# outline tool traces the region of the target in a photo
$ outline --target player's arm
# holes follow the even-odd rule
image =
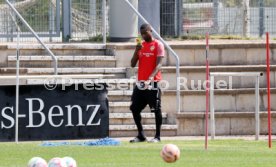
[[[151,75],[150,75],[148,80],[151,81],[152,81],[155,75],[161,70],[162,64],[163,56],[159,56],[157,57],[156,66]]]
[[[133,69],[136,65],[139,59],[139,54],[138,54],[142,47],[142,45],[137,45],[135,51],[131,60],[131,66]]]
[[[165,51],[164,46],[163,44],[159,42],[158,46],[157,50],[158,48],[157,55],[156,66],[152,73],[151,74],[148,79],[149,82],[153,81],[153,80],[156,75],[161,69],[162,65],[162,61],[165,55]]]

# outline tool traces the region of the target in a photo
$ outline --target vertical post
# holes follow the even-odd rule
[[[174,3],[174,36],[177,36],[178,34],[178,23],[177,25],[178,21],[178,0],[175,0]]]
[[[260,124],[259,109],[259,76],[256,76],[255,87],[255,103],[256,101],[255,108],[255,140],[259,140],[260,128]]]
[[[138,7],[139,10],[138,10],[141,14],[142,15],[146,18],[153,28],[159,33],[160,33],[160,22],[161,0],[139,0]],[[139,27],[144,23],[139,17],[138,23],[138,27]],[[155,8],[159,10],[152,10],[153,5]]]
[[[264,0],[259,0],[259,37],[262,37],[264,33],[264,28],[265,30],[264,25]]]
[[[72,28],[71,30],[72,23],[71,18],[72,20],[71,13],[71,0],[63,0],[62,6],[63,5],[62,9],[63,27],[63,42],[69,42],[69,39],[71,38],[71,34]]]
[[[245,37],[249,37],[250,35],[250,11],[249,4],[250,6],[249,1],[250,0],[243,0],[243,5],[244,13],[243,17],[244,15],[243,19],[244,23],[243,26],[244,24],[243,29],[243,36]]]
[[[214,140],[215,138],[215,115],[214,100],[214,76],[211,75],[210,80],[210,118],[211,134],[211,139]]]
[[[268,103],[267,105],[268,115],[268,144],[269,148],[272,148],[271,131],[271,111],[270,104],[271,100],[270,93],[270,49],[269,38],[269,34],[267,31],[266,36],[266,50],[267,58],[266,56],[267,62],[267,95],[268,101],[267,99]]]
[[[102,17],[103,21],[102,19],[103,33],[103,44],[106,44],[107,41],[106,36],[107,31],[106,28],[107,28],[106,25],[106,0],[102,0]]]
[[[213,0],[214,15],[213,18],[214,25],[213,28],[214,30],[218,30],[218,13],[219,5],[218,0]],[[217,33],[219,32],[213,31]]]
[[[19,31],[19,27],[17,27],[17,46],[16,59],[17,57],[16,66],[16,106],[15,113],[16,111],[15,118],[15,141],[18,145],[19,139],[18,141],[19,136],[18,138],[19,130],[19,101],[19,75],[20,61],[19,54],[20,56],[19,43],[20,38]]]
[[[133,10],[138,12],[139,14],[138,16],[141,15],[137,10],[138,10],[138,0],[110,0],[110,15],[109,13],[110,19],[110,28],[109,33],[111,42],[124,42],[135,41],[135,38],[137,38],[138,32],[138,18],[136,14],[135,11],[133,14]],[[128,25],[126,26],[121,26],[123,25]],[[130,7],[132,8],[130,10],[129,6]]]
[[[52,42],[52,37],[54,29],[54,13],[52,1],[49,1],[49,12],[48,10],[49,14],[48,12],[49,16],[48,20],[49,18],[48,22],[49,20],[49,32],[50,36],[49,41]]]
[[[13,36],[14,32],[14,25],[12,17],[16,18],[15,17],[15,14],[13,13],[12,15],[8,17],[8,19],[9,23],[7,24],[9,24],[7,28],[8,28],[8,34],[11,34],[11,36],[12,37],[8,38],[8,42],[14,42]],[[10,1],[13,5],[15,2],[15,0],[10,0]]]
[[[209,62],[208,58],[209,52],[209,35],[210,34],[206,33],[206,105],[205,122],[205,149],[208,149],[208,127],[209,111],[209,73],[210,75],[209,70]]]
[[[180,36],[184,33],[182,33],[183,31],[183,0],[178,0],[178,25],[177,23],[178,27],[177,35]]]
[[[89,26],[88,30],[89,36],[96,36],[97,34],[97,29],[96,31],[97,25],[96,26],[97,20],[97,1],[95,0],[89,0]],[[103,2],[103,0],[102,0],[102,4]],[[80,1],[79,3],[81,3]]]

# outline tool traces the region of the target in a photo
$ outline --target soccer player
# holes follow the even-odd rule
[[[158,86],[158,82],[162,79],[160,69],[162,65],[162,60],[165,55],[164,47],[162,43],[153,37],[152,32],[151,26],[148,24],[143,24],[140,28],[140,32],[143,39],[142,43],[138,43],[135,51],[131,60],[131,67],[135,67],[138,61],[138,80],[134,89],[131,99],[132,103],[130,109],[132,112],[134,120],[138,130],[138,135],[134,139],[130,140],[131,143],[142,142],[147,141],[141,122],[141,111],[148,105],[153,113],[155,114],[156,132],[155,137],[148,142],[160,142],[160,134],[162,122],[161,103],[161,92]]]

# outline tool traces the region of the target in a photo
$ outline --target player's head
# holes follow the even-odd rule
[[[148,24],[142,24],[140,28],[140,32],[142,37],[146,42],[147,40],[147,42],[152,40],[152,29],[150,25]]]

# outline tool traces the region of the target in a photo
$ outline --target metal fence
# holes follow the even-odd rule
[[[62,40],[61,36],[60,25],[60,0],[9,0],[13,4],[17,10],[34,30],[38,33],[40,37],[44,37],[43,40],[46,41],[60,42]],[[0,41],[5,42],[16,41],[16,25],[20,26],[21,33],[20,31],[20,36],[25,38],[20,38],[20,40],[25,42],[32,41],[30,42],[36,41],[33,36],[27,28],[16,16],[10,9],[4,0],[0,0]]]
[[[18,11],[23,17],[45,42],[62,42],[63,40],[68,41],[86,41],[103,43],[104,26],[108,27],[108,22],[105,16],[108,16],[108,5],[102,2],[106,0],[73,0],[69,1],[59,0],[10,0]],[[16,41],[16,28],[15,24],[19,25],[21,29],[20,36],[21,36],[20,40],[26,42],[32,42],[36,41],[26,27],[20,22],[11,11],[5,2],[5,0],[0,0],[0,23],[0,41],[5,42]],[[68,31],[69,36],[63,36],[65,31]],[[69,3],[69,6],[63,6],[64,2]],[[68,22],[66,22],[62,19],[67,18]],[[63,10],[62,8],[68,8],[70,9]],[[11,19],[14,15],[15,19]]]
[[[221,35],[235,35],[255,37],[261,37],[266,31],[270,32],[272,37],[276,37],[276,0],[160,0],[160,17],[161,25],[160,27],[162,36],[171,36],[202,35],[206,33]],[[109,0],[74,0],[69,1],[65,0],[10,0],[21,14],[45,42],[61,42],[64,38],[64,32],[68,32],[68,41],[85,41],[101,43],[104,41],[103,35],[109,32],[108,20]],[[36,41],[31,34],[17,18],[15,23],[12,19],[13,15],[5,3],[5,0],[0,0],[0,41],[5,42],[16,40],[15,24],[19,24],[22,31],[20,35],[23,36],[20,40],[25,41]],[[71,2],[68,13],[64,13],[64,2]],[[65,23],[64,18],[67,17],[68,23]],[[102,3],[106,1],[106,4]]]
[[[102,42],[103,38],[104,26],[109,26],[105,23],[107,23],[106,17],[103,16],[108,14],[106,12],[107,7],[103,1],[105,0],[72,0],[71,8],[72,20],[71,18],[72,24],[71,41],[83,41],[98,42]]]
[[[270,32],[272,36],[276,37],[276,0],[161,0],[161,31],[162,35],[172,36],[193,35],[202,35],[209,31],[210,34],[223,35],[234,35],[256,37],[262,37],[265,31]]]

